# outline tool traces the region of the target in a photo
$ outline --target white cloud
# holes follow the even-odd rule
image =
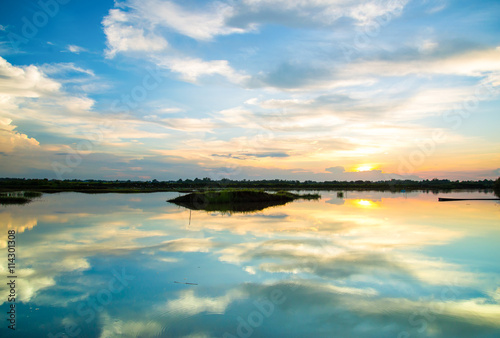
[[[51,76],[70,73],[72,72],[77,73],[85,74],[94,77],[95,73],[90,69],[85,69],[81,67],[77,66],[73,63],[53,63],[51,64],[45,64],[38,67],[45,75],[49,75]]]
[[[398,15],[406,4],[407,0],[382,0],[376,3],[368,3],[358,0],[343,1],[319,0],[314,2],[302,0],[298,1],[276,0],[247,0],[240,3],[212,1],[204,5],[202,9],[187,8],[170,1],[149,0],[144,1],[132,0],[119,4],[120,9],[112,9],[103,21],[104,29],[108,42],[107,56],[113,58],[118,52],[135,51],[159,51],[165,49],[168,45],[164,35],[170,30],[197,40],[207,41],[221,35],[240,34],[255,31],[259,25],[277,22],[294,25],[304,21],[309,25],[330,25],[342,17],[348,17],[355,20],[359,24],[368,24],[378,17],[388,14]]]
[[[303,22],[312,25],[318,24],[327,25],[332,24],[342,17],[347,17],[355,20],[357,24],[363,25],[371,23],[378,17],[391,13],[395,16],[399,15],[407,3],[407,0],[383,0],[375,2],[369,2],[357,0],[347,0],[343,1],[333,0],[317,0],[313,1],[303,0],[292,1],[282,0],[245,0],[244,2],[249,8],[254,13],[270,11],[274,11],[278,16],[280,12],[286,12],[288,16],[287,22],[291,24],[297,24]],[[241,9],[243,11],[249,9]]]
[[[430,58],[405,61],[390,60],[392,61],[366,61],[353,63],[345,67],[341,71],[341,77],[346,77],[376,75],[381,77],[388,76],[396,76],[400,77],[415,74],[420,74],[452,75],[477,77],[480,76],[486,76],[492,73],[497,74],[500,72],[500,49],[496,48],[481,50],[475,50],[442,58]]]
[[[182,34],[202,40],[211,39],[214,35],[227,34],[240,31],[239,29],[223,29],[223,17],[231,10],[227,5],[218,4],[213,6],[213,13],[195,13],[189,12],[170,2],[162,2],[151,0],[150,6],[133,2],[129,4],[131,10],[127,11],[113,8],[103,20],[104,29],[107,39],[108,48],[106,54],[108,58],[113,58],[119,53],[136,52],[139,57],[144,57],[160,66],[180,75],[181,79],[188,82],[196,83],[201,76],[220,75],[234,83],[242,83],[247,77],[232,68],[227,60],[219,60],[205,61],[199,58],[187,56],[180,56],[178,51],[170,50],[167,40],[157,32],[162,27],[170,27]]]
[[[0,57],[0,142],[1,170],[6,175],[32,174],[36,170],[53,173],[52,162],[64,163],[64,157],[59,153],[75,153],[75,139],[85,140],[85,149],[89,148],[88,139],[97,140],[90,148],[90,152],[112,152],[118,158],[124,158],[135,151],[127,140],[131,138],[168,138],[169,134],[166,126],[123,115],[103,115],[93,110],[95,101],[80,92],[76,94],[68,93],[64,84],[81,83],[81,77],[74,77],[75,73],[94,75],[92,71],[83,69],[71,64],[51,64],[40,66],[15,66]],[[56,144],[42,143],[31,136],[35,131],[37,135],[49,135],[59,139]],[[49,75],[61,77],[59,81]],[[18,125],[23,127],[20,132]],[[182,120],[178,123],[182,127]],[[81,152],[87,154],[87,150]],[[184,128],[189,128],[189,124]]]
[[[201,10],[186,9],[170,1],[161,1],[155,0],[139,1],[135,0],[130,5],[139,13],[141,18],[147,18],[148,23],[158,26],[168,27],[183,35],[199,40],[210,40],[214,37],[220,35],[226,35],[246,32],[247,30],[228,26],[225,22],[235,14],[235,8],[230,5],[219,2],[212,2],[207,5]]]
[[[35,66],[32,65],[24,67],[16,67],[7,62],[4,58],[0,57],[0,95],[7,95],[13,97],[39,97],[43,95],[57,93],[61,88],[61,84],[49,78]]]
[[[200,77],[214,75],[219,75],[234,83],[242,83],[249,78],[249,77],[236,71],[230,66],[228,61],[222,60],[205,61],[197,58],[172,58],[174,59],[160,60],[157,61],[159,66],[169,69],[173,72],[181,74],[181,77],[184,81],[196,83]]]
[[[145,32],[145,28],[136,27],[134,26],[133,17],[129,17],[128,14],[118,9],[112,9],[103,21],[104,31],[106,35],[108,48],[106,52],[106,57],[113,58],[118,52],[135,52],[144,51],[148,52],[165,50],[168,46],[168,42],[162,37],[157,35],[152,32]]]
[[[391,12],[395,15],[405,6],[407,0],[393,1],[385,0],[379,3],[367,5],[361,1],[355,0],[344,2],[319,0],[314,2],[306,1],[262,0],[256,1],[252,0],[240,3],[212,1],[204,5],[203,9],[194,9],[179,5],[171,1],[148,0],[144,1],[132,0],[119,4],[119,8],[112,9],[103,21],[104,31],[106,35],[108,48],[105,54],[111,59],[119,53],[131,53],[161,65],[180,75],[182,80],[189,82],[197,82],[200,77],[210,75],[220,75],[234,83],[246,85],[250,77],[232,68],[227,60],[216,60],[206,61],[194,56],[188,56],[168,46],[167,37],[172,31],[197,40],[209,41],[218,36],[247,33],[253,31],[261,24],[275,23],[274,16],[286,16],[285,20],[279,19],[279,23],[295,25],[299,21],[307,21],[307,25],[317,25],[318,20],[323,25],[328,25],[343,17],[353,18],[358,24],[367,24],[378,17]]]
[[[68,51],[73,53],[78,54],[82,52],[86,52],[88,50],[84,48],[76,45],[68,45],[67,48]]]
[[[431,8],[427,10],[427,13],[430,14],[434,14],[439,12],[447,8],[448,6],[448,0],[435,0],[431,2]],[[424,1],[427,2],[429,1]]]
[[[364,2],[351,9],[349,16],[357,20],[359,25],[367,25],[375,21],[375,19],[384,15],[391,13],[395,16],[399,15],[405,6],[408,1],[406,0],[401,0],[395,1],[389,0],[389,1],[367,2],[369,3]]]
[[[403,78],[407,83],[416,82],[414,75],[421,79],[426,75],[437,76],[449,75],[455,76],[482,77],[490,83],[496,86],[500,81],[500,48],[470,50],[450,55],[439,55],[440,45],[436,42],[428,39],[418,41],[412,45],[419,52],[418,56],[412,58],[376,59],[363,59],[359,61],[341,65],[326,63],[317,68],[307,68],[303,69],[299,66],[290,66],[283,69],[279,67],[269,72],[256,75],[249,81],[254,87],[275,88],[291,92],[317,91],[326,90],[341,90],[349,88],[351,93],[362,87],[373,88],[383,80],[390,77]],[[402,83],[398,83],[396,87],[400,88]],[[383,92],[387,92],[385,87]]]
[[[225,295],[218,297],[199,297],[195,295],[193,290],[187,290],[180,293],[180,298],[168,301],[165,310],[171,313],[180,313],[191,316],[204,312],[215,314],[223,314],[229,304],[239,299],[245,298],[245,293],[237,289],[228,291]]]
[[[31,149],[39,146],[39,142],[35,139],[29,137],[25,134],[15,131],[16,126],[11,124],[12,120],[0,117],[0,153],[6,154],[21,150],[23,148],[27,148]]]

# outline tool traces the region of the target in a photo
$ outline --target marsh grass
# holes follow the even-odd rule
[[[31,198],[38,198],[42,196],[42,193],[41,192],[33,191],[25,191],[24,193],[24,197]]]
[[[225,190],[217,191],[195,192],[169,200],[169,202],[185,207],[192,210],[198,210],[226,212],[249,212],[262,210],[269,207],[286,204],[297,199],[303,199],[312,200],[322,198],[317,194],[306,194],[302,195],[293,193],[286,191],[279,191],[275,193],[268,193],[263,190],[251,189],[241,189],[235,190],[227,189]]]

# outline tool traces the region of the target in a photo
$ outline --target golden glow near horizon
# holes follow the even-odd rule
[[[375,166],[371,165],[364,164],[359,166],[354,170],[357,172],[361,172],[374,170],[375,168]]]

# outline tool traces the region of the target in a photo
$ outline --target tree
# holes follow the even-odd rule
[[[497,196],[500,197],[500,178],[498,178],[494,184],[494,191]]]

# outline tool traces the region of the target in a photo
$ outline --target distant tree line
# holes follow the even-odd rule
[[[219,180],[213,180],[209,178],[198,179],[200,178],[172,181],[159,181],[155,179],[148,181],[130,181],[118,180],[114,181],[100,180],[59,180],[37,179],[0,178],[0,190],[6,191],[21,190],[26,190],[46,192],[72,191],[91,192],[104,192],[169,191],[183,191],[209,189],[234,188],[265,189],[271,190],[276,189],[301,190],[305,189],[320,190],[378,190],[382,191],[423,190],[480,189],[493,190],[500,195],[500,180],[458,181],[443,179],[424,180],[420,181],[406,180],[365,181],[361,180],[353,181],[327,181],[319,182],[310,180],[306,181],[273,179],[269,180],[233,180],[226,178]]]

